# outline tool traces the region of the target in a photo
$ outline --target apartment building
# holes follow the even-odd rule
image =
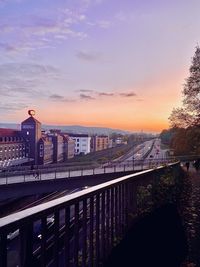
[[[6,129],[2,128],[4,129],[0,129],[0,167],[5,167],[9,166],[18,165],[19,163],[23,163],[27,160],[25,160],[26,155],[25,146],[24,140],[21,134],[21,131],[10,129]]]
[[[70,132],[69,136],[75,141],[75,155],[87,154],[91,152],[90,146],[91,142],[91,137],[89,135],[85,134],[71,134]]]
[[[109,147],[109,137],[105,135],[95,135],[91,137],[91,151],[98,151],[106,149]]]

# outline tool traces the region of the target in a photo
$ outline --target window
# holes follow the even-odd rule
[[[79,143],[78,142],[77,147],[79,147]]]
[[[77,138],[77,142],[79,142],[79,138]]]
[[[40,149],[43,149],[43,144],[40,144]]]

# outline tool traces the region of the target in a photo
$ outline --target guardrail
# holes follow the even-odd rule
[[[48,180],[56,179],[69,178],[81,176],[89,176],[97,174],[114,173],[120,172],[135,171],[139,171],[147,169],[152,168],[171,163],[175,161],[174,159],[166,159],[160,158],[162,159],[152,159],[136,160],[126,161],[126,163],[114,162],[109,163],[98,168],[83,168],[79,169],[73,168],[60,168],[56,170],[52,171],[52,169],[31,170],[29,171],[21,172],[15,171],[17,172],[4,172],[0,173],[0,185],[4,185],[16,183],[21,183],[33,181]]]
[[[67,266],[71,267],[84,266],[100,266],[108,256],[113,246],[121,240],[130,225],[130,214],[135,214],[137,211],[137,188],[141,185],[145,185],[159,179],[166,171],[170,167],[174,172],[179,171],[180,165],[177,163],[164,167],[159,167],[154,170],[149,170],[134,174],[128,175],[82,191],[37,206],[8,216],[0,219],[0,259],[1,267],[20,266],[18,267],[45,266]]]

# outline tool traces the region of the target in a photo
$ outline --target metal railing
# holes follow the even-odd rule
[[[161,158],[159,159],[151,159],[128,161],[124,163],[118,162],[112,162],[105,164],[100,167],[96,168],[86,167],[88,168],[68,168],[64,167],[53,170],[51,168],[32,170],[21,172],[16,171],[8,172],[4,172],[0,173],[0,185],[4,185],[17,183],[21,183],[35,181],[48,180],[64,178],[69,178],[83,176],[89,176],[99,174],[123,172],[134,171],[140,171],[160,166],[171,163],[177,161],[173,158],[167,158],[165,159]]]
[[[175,171],[179,169],[179,163],[174,163],[164,167],[159,167],[154,170],[148,170],[138,173],[125,176],[84,190],[37,206],[8,216],[0,219],[0,267],[6,267],[17,266],[21,267],[40,266],[65,266],[69,267],[88,266],[101,266],[109,254],[114,245],[118,243],[124,235],[130,224],[130,214],[135,214],[137,211],[137,186],[144,185],[159,179],[166,171],[169,168]]]

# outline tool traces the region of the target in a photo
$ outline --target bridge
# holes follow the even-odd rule
[[[2,267],[13,266],[71,266],[75,267],[80,266],[102,266],[106,265],[113,250],[121,242],[135,222],[142,214],[151,213],[155,209],[178,197],[175,189],[181,181],[182,175],[182,170],[179,163],[172,163],[167,166],[161,166],[155,169],[151,169],[126,175],[103,183],[70,195],[10,215],[0,220],[0,261]],[[133,252],[133,261],[134,259],[134,250]],[[167,266],[176,266],[171,264]]]
[[[55,169],[49,168],[36,170],[22,171],[16,171],[10,172],[0,173],[0,201],[10,198],[22,197],[30,195],[38,194],[42,194],[67,189],[71,190],[85,187],[89,187],[117,178],[121,177],[125,175],[165,165],[175,161],[173,158],[158,158],[155,160],[149,159],[131,161],[133,160],[127,160],[123,162],[116,161],[97,168],[90,168],[92,167],[77,169],[76,168],[60,167]]]

